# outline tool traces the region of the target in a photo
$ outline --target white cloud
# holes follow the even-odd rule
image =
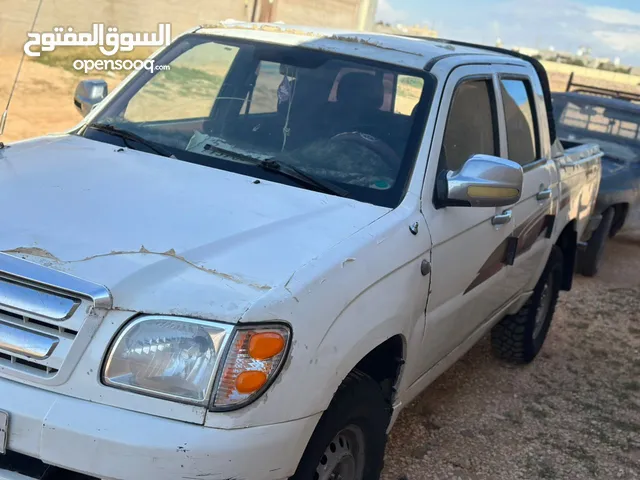
[[[391,23],[402,22],[406,21],[410,17],[407,11],[393,7],[389,2],[389,0],[379,0],[376,15],[376,19],[382,21]]]
[[[495,43],[498,35],[507,47],[516,46],[544,49],[553,44],[560,51],[575,52],[582,46],[591,47],[594,57],[621,56],[623,63],[640,65],[640,7],[634,6],[630,9],[618,9],[607,6],[608,0],[596,0],[600,5],[587,6],[585,0],[499,0],[495,2],[463,0],[447,0],[443,2],[410,2],[422,5],[411,9],[405,0],[380,0],[379,17],[392,18],[398,16],[398,9],[406,9],[410,14],[403,17],[407,23],[413,18],[424,18],[425,14],[430,17],[432,25],[442,37],[491,44]]]
[[[509,27],[505,35],[509,38],[529,38],[528,44],[534,39],[534,45],[541,47],[552,44],[563,50],[574,51],[582,45],[591,47],[595,56],[623,55],[628,62],[640,63],[640,12],[604,6],[586,6],[574,0],[531,0],[524,2],[517,0],[504,0],[502,7],[510,6],[504,15],[510,20],[503,19],[501,23]],[[524,36],[522,29],[510,28],[523,18],[527,18],[531,29]]]
[[[588,17],[594,20],[605,23],[622,26],[630,26],[640,28],[640,12],[635,12],[630,10],[613,8],[611,7],[598,6],[594,7],[587,7],[586,12]]]
[[[595,7],[590,7],[586,9],[586,16],[597,24],[597,28],[592,32],[593,36],[615,52],[640,53],[640,12],[635,12],[630,10],[601,6]]]
[[[593,32],[593,35],[605,44],[610,48],[618,52],[635,53],[640,53],[640,31],[625,32],[617,31],[607,31],[599,30]]]

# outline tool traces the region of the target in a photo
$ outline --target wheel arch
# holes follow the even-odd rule
[[[401,380],[407,352],[407,339],[403,333],[389,332],[383,335],[377,334],[366,336],[350,348],[350,355],[337,365],[331,380],[326,386],[328,392],[324,398],[322,408],[328,408],[337,391],[345,380],[354,372],[367,375],[379,384],[389,404],[393,403],[397,386]]]
[[[406,340],[402,334],[396,334],[382,342],[366,354],[353,368],[349,373],[354,370],[359,371],[368,375],[376,381],[381,387],[387,399],[392,402],[396,389],[402,373],[402,368],[405,362],[406,346]]]

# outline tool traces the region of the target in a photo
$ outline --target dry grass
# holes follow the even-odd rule
[[[589,85],[596,87],[614,89],[622,91],[628,91],[638,93],[640,93],[640,86],[636,87],[633,87],[629,85],[620,83],[615,83],[598,79],[581,77],[576,77],[574,81],[578,83]],[[569,79],[569,75],[564,73],[550,71],[548,72],[551,88],[554,91],[565,91]]]

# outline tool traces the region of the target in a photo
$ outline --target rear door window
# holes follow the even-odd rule
[[[405,75],[397,75],[397,83],[395,92],[394,113],[404,115],[412,115],[420,99],[424,83],[423,79],[417,77],[413,77]]]
[[[281,72],[279,63],[264,61],[259,65],[255,83],[252,89],[249,93],[241,111],[250,114],[269,113],[273,113],[277,112],[279,103],[290,97],[293,81]]]
[[[503,101],[507,132],[509,158],[523,166],[536,161],[539,157],[539,148],[538,133],[531,87],[528,81],[512,79],[502,79],[501,84]]]

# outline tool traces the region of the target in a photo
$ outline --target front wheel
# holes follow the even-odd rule
[[[492,346],[495,356],[516,363],[530,363],[540,351],[548,333],[559,294],[562,278],[563,257],[561,249],[554,245],[549,259],[531,297],[518,313],[506,317],[492,329],[491,336]]]
[[[329,407],[322,416],[305,451],[295,474],[290,480],[375,480],[379,478],[383,465],[384,452],[387,438],[386,432],[390,418],[390,406],[384,395],[380,385],[367,375],[358,371],[352,371],[340,386]]]

